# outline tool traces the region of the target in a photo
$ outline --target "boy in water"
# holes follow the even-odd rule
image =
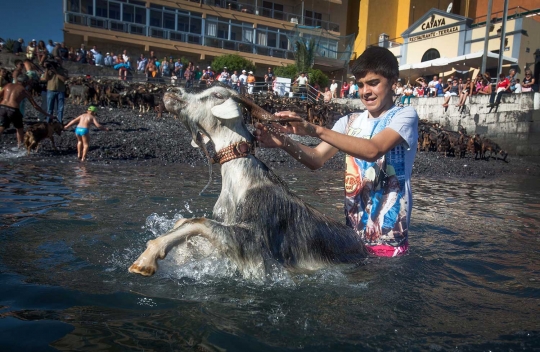
[[[78,141],[77,145],[78,157],[81,161],[85,161],[87,154],[89,146],[89,128],[92,123],[97,127],[102,130],[109,131],[109,129],[99,124],[95,116],[96,116],[97,108],[94,106],[89,106],[87,113],[81,115],[68,123],[64,128],[66,131],[69,127],[78,123],[75,132]]]
[[[256,137],[262,147],[280,148],[311,169],[319,168],[339,151],[346,153],[345,192],[345,207],[346,223],[356,231],[370,253],[377,256],[397,256],[405,254],[408,248],[408,228],[412,206],[412,195],[410,180],[416,150],[418,135],[418,116],[413,107],[402,108],[394,105],[392,85],[397,82],[399,71],[397,59],[389,50],[381,47],[369,47],[355,62],[352,68],[359,88],[359,96],[366,108],[364,112],[351,114],[343,117],[330,129],[306,122],[293,122],[286,126],[276,124],[271,127],[256,123]],[[286,134],[306,135],[317,137],[323,141],[317,146],[312,148],[288,138]],[[286,111],[275,114],[282,117],[299,117],[294,112]]]

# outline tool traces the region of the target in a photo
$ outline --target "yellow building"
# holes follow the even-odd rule
[[[486,38],[486,23],[473,23],[473,19],[432,8],[402,33],[403,43],[393,47],[388,41],[380,44],[389,48],[399,60],[402,77],[411,78],[436,74],[449,71],[467,71],[480,68],[484,45],[487,40],[487,50],[490,56],[487,63],[487,70],[496,78],[498,58],[501,44],[500,32],[502,28],[502,19],[492,22]],[[540,8],[532,11],[514,14],[507,17],[506,32],[503,55],[507,66],[512,66],[516,68],[519,76],[525,66],[531,68],[537,78],[540,72],[540,35],[540,22],[535,20],[540,12]]]
[[[402,43],[401,34],[422,15],[434,7],[446,10],[452,5],[450,9],[451,13],[466,15],[470,7],[470,1],[468,0],[399,0],[364,0],[356,2],[350,1],[350,8],[349,13],[359,15],[355,19],[352,15],[349,19],[351,23],[348,31],[358,33],[354,45],[353,59],[361,54],[369,45],[378,45],[380,34],[386,34],[391,42]],[[358,25],[355,27],[352,25],[354,22]]]
[[[349,2],[348,33],[357,33],[352,58],[357,58],[369,45],[379,45],[380,35],[385,34],[389,41],[390,46],[397,45],[403,43],[402,33],[406,30],[421,17],[433,8],[452,14],[459,15],[471,19],[471,25],[477,25],[485,22],[489,0],[365,0]],[[540,0],[509,0],[509,15],[528,12],[540,8]],[[504,0],[493,0],[492,7],[492,18],[501,19]],[[540,22],[540,16],[535,16],[533,20]]]
[[[294,63],[293,44],[296,39],[314,39],[317,45],[315,67],[328,72],[344,69],[350,58],[354,36],[345,37],[348,0],[303,1],[299,0],[277,0],[273,1],[253,0],[238,1],[233,0],[64,0],[64,40],[67,46],[77,49],[83,44],[90,48],[95,44],[102,53],[109,51],[120,52],[125,49],[133,58],[153,50],[157,57],[170,56],[178,57],[183,56],[200,65],[209,64],[214,57],[225,54],[239,54],[255,63],[259,72],[266,72],[267,66],[282,66]]]

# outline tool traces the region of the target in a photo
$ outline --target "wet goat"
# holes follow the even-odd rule
[[[290,192],[286,184],[252,153],[254,138],[243,122],[239,101],[247,102],[231,89],[220,86],[214,86],[198,94],[191,94],[179,88],[174,92],[167,92],[164,97],[164,104],[167,110],[179,116],[192,134],[194,142],[207,153],[202,136],[208,136],[218,152],[235,144],[233,152],[224,154],[221,160],[222,189],[213,211],[213,219],[203,218],[180,219],[171,230],[162,236],[148,242],[146,250],[130,267],[128,271],[148,276],[154,274],[157,269],[157,259],[163,259],[172,248],[185,243],[193,236],[203,236],[223,255],[233,262],[244,277],[260,277],[270,272],[272,266],[277,265],[289,270],[315,270],[331,264],[359,262],[368,255],[365,247],[356,233],[344,224],[327,217]],[[251,104],[251,114],[260,119],[261,109]],[[231,156],[241,156],[225,162]]]

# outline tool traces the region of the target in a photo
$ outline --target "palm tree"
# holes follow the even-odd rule
[[[295,50],[294,54],[295,58],[295,62],[298,72],[308,72],[310,68],[312,68],[314,63],[315,53],[315,39],[309,39],[307,43],[300,40],[296,40],[295,45]]]

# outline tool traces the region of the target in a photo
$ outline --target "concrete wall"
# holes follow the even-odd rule
[[[455,105],[458,101],[458,97],[451,97],[450,105],[446,110],[442,105],[445,98],[411,98],[411,104],[417,111],[420,118],[433,122],[437,122],[447,130],[457,131],[461,126],[465,128],[468,134],[478,133],[483,137],[487,137],[497,142],[500,146],[511,154],[518,155],[529,155],[540,156],[540,93],[524,93],[520,94],[504,95],[497,111],[493,110],[489,113],[489,96],[474,96],[468,99],[465,112],[460,113]],[[355,109],[364,109],[363,105],[359,99],[336,99],[337,103],[345,104]]]

